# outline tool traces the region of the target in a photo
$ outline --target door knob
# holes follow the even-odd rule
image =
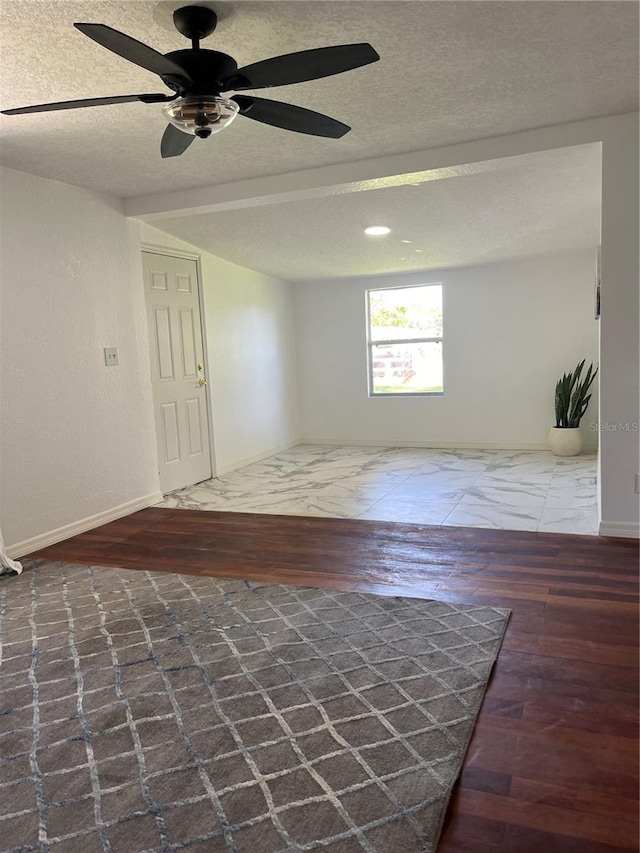
[[[202,376],[198,381],[198,385],[201,387],[206,386],[207,382]]]

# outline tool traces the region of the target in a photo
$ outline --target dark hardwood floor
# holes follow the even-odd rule
[[[399,524],[368,521],[188,511],[150,508],[29,556],[99,565],[251,579],[508,606],[513,612],[446,823],[438,853],[618,853],[638,849],[638,541],[632,540]]]

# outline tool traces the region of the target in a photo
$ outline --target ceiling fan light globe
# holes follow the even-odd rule
[[[174,99],[163,108],[163,113],[168,122],[184,133],[205,138],[224,129],[234,120],[239,111],[239,106],[233,101],[217,96],[193,96]]]

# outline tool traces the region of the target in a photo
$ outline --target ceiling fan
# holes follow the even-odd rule
[[[138,94],[58,102],[4,110],[6,116],[139,101],[146,103],[166,103],[162,111],[169,122],[161,141],[162,158],[178,156],[188,148],[196,136],[203,139],[224,128],[239,114],[274,127],[322,137],[339,138],[351,130],[348,125],[320,113],[282,102],[242,94],[224,98],[221,93],[266,88],[318,79],[351,70],[377,61],[380,57],[369,43],[348,44],[301,51],[271,58],[239,68],[230,55],[200,47],[200,41],[216,30],[217,14],[209,7],[185,6],[173,12],[174,24],[179,32],[191,41],[193,47],[163,54],[127,35],[103,24],[75,23],[77,29],[104,47],[129,61],[158,75],[173,94]]]

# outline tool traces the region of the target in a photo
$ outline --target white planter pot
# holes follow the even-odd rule
[[[564,428],[552,427],[549,432],[548,436],[548,440],[550,448],[555,455],[563,457],[575,456],[581,453],[583,442],[581,432],[579,428]]]

